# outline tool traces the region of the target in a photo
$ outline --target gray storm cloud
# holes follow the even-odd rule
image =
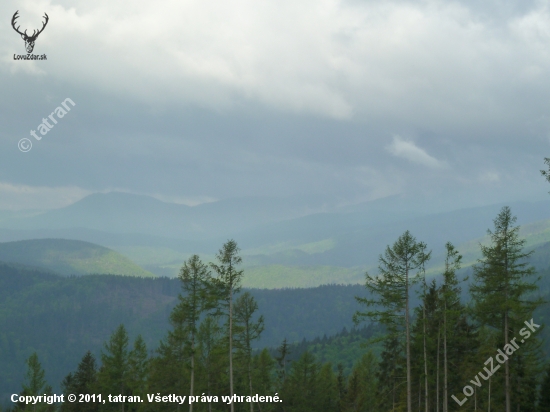
[[[291,0],[258,2],[243,0],[234,2],[212,1],[154,2],[120,0],[89,3],[81,1],[46,5],[42,2],[28,1],[21,13],[30,23],[44,6],[55,16],[55,22],[41,41],[42,46],[56,51],[56,59],[48,63],[47,75],[74,81],[140,99],[151,105],[187,102],[213,108],[234,107],[236,97],[259,102],[278,110],[311,113],[346,119],[354,115],[383,116],[392,112],[404,119],[416,117],[434,126],[449,126],[464,118],[477,122],[498,116],[514,102],[502,95],[504,86],[528,88],[548,84],[546,73],[549,66],[550,18],[545,1],[525,13],[512,16],[495,28],[494,21],[480,19],[475,8],[456,2],[423,1],[413,2],[362,2]],[[3,33],[9,41],[1,46],[6,53],[21,42],[4,24]],[[5,67],[16,73],[27,70],[28,66],[5,61]],[[1,7],[9,15],[9,1]]]
[[[424,185],[434,189],[452,184],[471,194],[486,192],[488,185],[517,198],[545,192],[544,182],[537,180],[550,134],[550,16],[549,1],[380,1],[291,0],[181,1],[27,1],[22,4],[9,0],[0,5],[5,22],[18,9],[22,27],[34,27],[46,11],[51,21],[36,43],[36,53],[48,53],[47,63],[14,61],[11,55],[21,53],[22,41],[8,23],[0,26],[1,123],[0,192],[14,196],[14,188],[37,188],[49,205],[58,191],[79,194],[116,188],[168,198],[207,199],[251,195],[289,195],[307,192],[324,193],[347,198],[371,198]],[[78,111],[25,154],[13,153],[17,143],[67,96],[78,102]],[[391,136],[415,136],[414,141],[405,139]]]

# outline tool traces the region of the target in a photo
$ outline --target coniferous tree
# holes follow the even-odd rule
[[[375,412],[377,409],[375,400],[378,396],[377,390],[376,373],[377,370],[376,359],[372,352],[370,351],[365,354],[356,362],[348,379],[347,386],[344,397],[343,407],[342,412]]]
[[[420,404],[425,408],[434,409],[430,406],[436,405],[436,383],[434,379],[437,373],[437,343],[440,312],[438,290],[434,279],[429,286],[423,282],[422,287],[421,302],[420,306],[415,309],[415,321],[412,328],[412,332],[413,339],[412,344],[413,372],[413,382],[419,382],[419,391],[423,391],[423,396],[420,400]]]
[[[314,355],[306,351],[297,361],[292,364],[289,374],[281,391],[285,406],[289,411],[296,412],[307,412],[317,405],[317,401],[315,397],[316,381],[318,377],[318,372],[319,366],[315,361]]]
[[[519,353],[508,361],[512,363],[514,374],[511,375],[511,381],[512,391],[511,396],[512,404],[516,404],[516,410],[521,410],[521,412],[536,412],[537,404],[537,392],[536,390],[538,385],[537,378],[537,374],[534,368],[530,367],[529,357],[530,353],[525,354]]]
[[[379,299],[372,299],[356,297],[357,301],[369,307],[375,306],[382,309],[371,310],[366,312],[356,312],[353,319],[356,323],[367,317],[384,325],[391,336],[404,336],[404,343],[406,366],[407,388],[406,392],[407,412],[412,412],[411,352],[410,311],[410,290],[411,284],[418,280],[418,275],[413,272],[422,267],[431,255],[425,252],[425,244],[418,241],[407,231],[401,235],[391,248],[387,246],[385,253],[379,257],[379,277],[373,277],[366,273],[366,287],[368,291]]]
[[[222,379],[224,375],[225,365],[223,361],[225,358],[224,354],[227,346],[226,342],[223,338],[222,328],[219,326],[217,317],[213,315],[209,315],[204,320],[199,327],[197,336],[199,357],[204,369],[205,381],[205,393],[210,396],[217,394],[222,391],[225,383]],[[212,403],[208,402],[208,411],[212,412]]]
[[[228,240],[219,251],[216,257],[218,264],[211,263],[211,266],[218,276],[216,280],[222,303],[227,319],[227,329],[229,352],[229,376],[230,396],[234,396],[233,356],[233,296],[240,291],[241,280],[243,275],[243,270],[237,270],[237,266],[241,264],[242,260],[238,254],[240,250],[234,240]],[[234,412],[234,403],[230,404],[231,412]]]
[[[190,360],[190,396],[194,396],[195,372],[196,338],[200,318],[204,311],[213,307],[210,295],[211,283],[211,274],[206,265],[202,263],[198,255],[194,255],[185,262],[180,271],[179,278],[181,280],[184,297],[180,294],[178,297],[179,302],[172,312],[171,316],[171,320],[184,328],[184,332],[188,337],[187,344],[189,348]],[[192,412],[193,408],[193,403],[189,403],[189,411]]]
[[[519,227],[514,225],[516,217],[512,216],[510,207],[504,206],[494,221],[494,231],[488,230],[491,242],[489,246],[481,245],[482,258],[474,268],[474,274],[475,284],[471,286],[470,290],[475,303],[474,312],[480,323],[500,330],[503,346],[510,345],[511,336],[521,328],[524,321],[529,320],[536,307],[543,302],[539,299],[527,299],[529,294],[537,290],[536,284],[530,279],[534,273],[534,268],[528,265],[527,259],[533,252],[523,252],[525,240],[519,238]],[[510,362],[504,362],[504,410],[508,412],[512,411],[511,397],[512,393],[511,382]]]
[[[291,353],[289,345],[286,338],[284,338],[282,343],[277,349],[278,356],[274,357],[279,367],[277,374],[279,382],[279,385],[283,385],[286,379],[287,371],[287,365],[289,362],[288,358]]]
[[[258,394],[265,396],[278,392],[274,388],[274,370],[276,362],[271,356],[267,348],[265,348],[253,357],[252,368],[255,385]],[[259,407],[260,412],[271,412],[274,408],[274,404],[266,403]]]
[[[128,395],[128,336],[125,327],[121,324],[110,337],[109,342],[104,344],[104,348],[101,354],[102,365],[98,373],[98,385],[101,392],[105,398],[109,395]],[[124,412],[126,404],[124,401],[119,403],[106,403],[106,409],[113,410],[119,409]]]
[[[383,350],[380,356],[381,358],[376,375],[378,383],[378,396],[374,399],[380,411],[395,410],[396,406],[400,404],[401,395],[404,383],[406,383],[405,366],[406,362],[403,354],[402,343],[396,335],[389,335],[383,342]]]
[[[334,411],[338,404],[338,398],[336,377],[333,371],[333,367],[330,363],[326,363],[320,366],[319,375],[316,383],[316,394],[314,399],[318,402],[313,405],[315,409],[324,412],[330,412]]]
[[[245,292],[236,300],[234,310],[235,322],[239,329],[235,339],[236,346],[241,352],[244,358],[244,362],[246,366],[250,397],[254,396],[252,382],[252,342],[260,338],[261,333],[264,329],[264,319],[262,314],[255,322],[253,319],[254,315],[258,308],[258,306],[254,298],[249,292]],[[251,400],[250,405],[250,412],[253,412],[253,403]]]
[[[441,297],[443,359],[443,412],[448,412],[449,408],[449,392],[448,384],[449,380],[448,343],[453,334],[457,320],[464,310],[460,302],[460,296],[461,290],[458,284],[456,273],[460,268],[462,256],[457,251],[452,243],[447,242],[445,246],[446,250],[445,265],[445,270],[443,274],[443,282],[440,293]]]
[[[361,389],[360,388],[359,376],[357,369],[353,369],[346,382],[343,375],[343,368],[339,368],[337,378],[339,398],[338,412],[354,411],[359,410],[360,405],[359,402]]]
[[[495,329],[484,326],[479,328],[478,333],[478,339],[479,343],[477,351],[476,361],[474,365],[467,365],[461,368],[461,373],[465,378],[473,376],[481,371],[481,377],[484,384],[478,397],[478,403],[480,407],[486,410],[491,410],[491,407],[494,408],[496,398],[501,395],[498,392],[503,382],[498,375],[493,376],[491,372],[491,368],[479,371],[479,365],[483,365],[484,361],[490,357],[494,357],[495,353],[498,348],[499,334]],[[453,405],[454,401],[450,403]],[[451,406],[449,409],[452,410]]]
[[[177,325],[173,325],[174,327],[160,343],[156,351],[157,355],[150,360],[147,386],[150,393],[173,394],[185,394],[189,386],[189,382],[186,367],[188,366],[187,357],[187,352],[185,349],[185,337],[182,331],[182,328]],[[165,411],[173,411],[173,404],[155,403],[152,412]],[[178,412],[180,407],[178,405]]]
[[[344,374],[344,369],[342,363],[337,364],[337,372],[338,370],[337,379],[338,401],[338,405],[337,412],[344,412],[347,408],[347,396],[348,389],[346,384],[346,380]],[[357,389],[355,387],[356,382],[354,382],[353,389]]]
[[[420,266],[420,274],[422,278],[422,284],[424,303],[422,306],[422,325],[423,331],[422,335],[423,339],[423,349],[424,371],[424,393],[425,397],[424,401],[425,407],[425,411],[428,412],[429,406],[429,387],[428,360],[427,337],[427,316],[426,312],[427,300],[427,286],[426,279],[425,262],[430,259],[431,252],[426,253],[426,245],[422,243],[421,245],[420,256],[419,260],[422,262]]]
[[[540,386],[538,404],[538,412],[550,412],[550,364],[548,364],[543,378],[542,383]]]
[[[52,387],[47,382],[45,378],[45,372],[40,363],[36,351],[26,360],[27,370],[22,392],[19,394],[22,396],[28,396],[53,395]],[[35,412],[52,412],[56,409],[55,405],[42,402],[34,404],[20,403],[15,404],[14,411]]]
[[[141,335],[138,335],[134,342],[132,350],[128,353],[128,360],[127,383],[128,389],[131,395],[136,396],[140,396],[141,400],[146,399],[147,391],[147,379],[149,372],[149,362],[146,344],[145,343]],[[139,403],[131,403],[129,410],[135,411],[142,410],[146,405]]]
[[[282,390],[281,398],[284,402],[278,405],[280,409],[289,412],[308,412],[312,411],[327,412],[332,412],[336,409],[338,397],[336,380],[330,364],[322,365],[316,362],[315,357],[310,353],[306,351],[297,361],[293,363]]]
[[[63,392],[67,397],[70,394],[80,395],[81,394],[96,394],[97,385],[97,371],[95,358],[89,350],[83,357],[74,373],[69,373],[62,382]],[[65,402],[61,404],[60,411],[63,412],[95,412],[99,411],[99,403],[95,402],[75,403]]]

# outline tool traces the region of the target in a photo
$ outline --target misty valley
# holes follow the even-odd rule
[[[0,235],[0,325],[0,396],[7,412],[38,406],[38,410],[174,410],[191,405],[195,410],[322,411],[399,411],[410,402],[428,410],[480,410],[507,400],[526,411],[545,403],[545,386],[550,384],[545,363],[550,349],[547,330],[538,327],[549,317],[545,301],[550,291],[550,219],[545,219],[550,202],[526,202],[433,213],[422,206],[403,208],[401,202],[411,205],[411,199],[390,198],[360,205],[358,210],[338,209],[300,216],[304,200],[286,205],[286,212],[269,224],[260,214],[266,203],[259,198],[241,218],[243,247],[234,240],[219,241],[233,228],[223,226],[194,243],[189,236],[199,236],[201,219],[207,222],[218,205],[194,209],[137,196],[116,193],[86,198],[64,209],[24,215],[4,214]],[[17,397],[60,395],[103,396],[96,402],[59,402],[30,404],[8,400]],[[148,225],[141,228],[142,235],[126,235],[128,216],[164,216],[172,208],[164,227],[157,217],[155,234]],[[191,231],[178,236],[168,222],[175,217]],[[260,396],[276,396],[282,401],[259,402]],[[496,361],[507,355],[508,372]],[[93,226],[101,217],[117,223]],[[502,321],[508,322],[508,336],[502,335]],[[76,222],[91,222],[89,227],[74,227]],[[514,210],[524,213],[518,226]],[[532,327],[527,337],[525,325]]]

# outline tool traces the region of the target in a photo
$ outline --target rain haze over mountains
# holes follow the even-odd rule
[[[143,266],[175,264],[191,253],[213,254],[225,239],[235,238],[254,264],[323,265],[347,266],[372,265],[384,245],[408,227],[440,250],[444,236],[426,225],[432,215],[442,223],[438,232],[457,233],[456,243],[482,237],[499,207],[509,203],[523,224],[550,219],[546,202],[549,188],[540,174],[550,141],[550,75],[550,14],[546,1],[439,2],[423,1],[252,2],[247,0],[234,3],[165,1],[154,5],[146,1],[29,3],[3,2],[0,9],[6,17],[18,10],[21,27],[36,27],[46,9],[51,20],[36,42],[35,52],[49,54],[46,62],[11,61],[11,54],[22,52],[23,42],[9,25],[1,25],[2,44],[1,83],[0,240],[9,241],[38,238],[80,239],[118,250]],[[39,142],[29,134],[68,97],[76,104]],[[32,151],[21,153],[16,144],[24,136],[32,140]],[[166,252],[165,258],[149,259],[141,248]]]

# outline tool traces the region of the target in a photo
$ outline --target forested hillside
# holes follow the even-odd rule
[[[131,338],[141,333],[148,347],[155,348],[169,326],[169,315],[175,304],[177,295],[182,291],[179,279],[122,277],[109,275],[95,275],[65,278],[20,266],[16,266],[0,263],[0,365],[0,387],[13,390],[18,388],[23,377],[25,360],[33,351],[37,351],[52,383],[58,388],[62,378],[71,369],[87,349],[98,355],[103,343],[120,323],[125,325]],[[260,312],[264,314],[266,329],[254,347],[275,346],[286,337],[291,342],[337,333],[345,326],[349,328],[353,325],[351,318],[358,307],[353,296],[365,294],[364,288],[358,285],[352,286],[327,285],[311,289],[249,290],[258,302]]]
[[[64,239],[35,239],[0,243],[0,261],[40,267],[64,276],[90,274],[109,274],[145,277],[153,277],[154,275],[140,267],[124,256],[108,248],[87,242]]]

